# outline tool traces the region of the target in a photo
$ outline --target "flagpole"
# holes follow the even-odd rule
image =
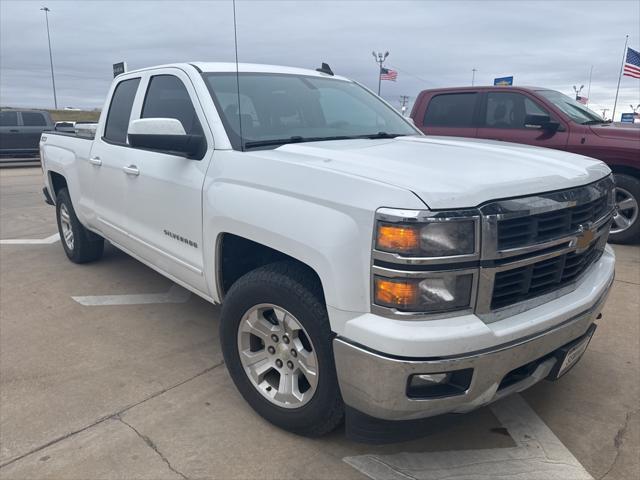
[[[627,34],[626,36],[621,65],[619,75],[616,93],[613,109],[612,118],[611,116],[612,123],[615,119],[615,114],[617,103],[620,84],[624,65],[627,52],[627,48],[629,35]]]
[[[589,77],[588,86],[587,99],[586,104],[587,108],[591,97],[590,94],[591,85],[592,81],[593,65],[591,65]]]

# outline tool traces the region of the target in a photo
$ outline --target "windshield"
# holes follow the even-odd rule
[[[419,134],[400,115],[366,90],[355,83],[342,80],[299,75],[262,73],[240,73],[238,86],[235,72],[226,73],[203,73],[204,77],[234,149],[239,150],[264,147],[274,148],[282,144],[307,141],[361,138],[388,138],[396,136]],[[240,127],[242,131],[242,144],[240,140]],[[240,104],[238,108],[238,89]]]
[[[557,107],[570,117],[574,121],[581,124],[598,123],[605,123],[604,119],[596,113],[589,109],[572,98],[559,92],[550,90],[539,90],[538,93],[554,104]]]

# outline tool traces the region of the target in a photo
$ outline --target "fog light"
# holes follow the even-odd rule
[[[450,377],[450,373],[438,373],[436,374],[423,374],[414,376],[413,383],[417,386],[422,384],[426,385],[430,385],[446,383]]]
[[[473,369],[464,369],[447,372],[443,372],[424,374],[415,374],[410,376],[408,381],[407,392],[407,397],[419,399],[439,398],[464,394],[469,389],[473,374]]]

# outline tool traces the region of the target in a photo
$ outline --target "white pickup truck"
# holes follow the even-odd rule
[[[240,393],[255,410],[278,426],[303,435],[320,435],[333,429],[346,417],[348,433],[357,438],[406,430],[407,422],[449,412],[464,413],[545,379],[556,379],[574,365],[586,348],[614,277],[614,254],[606,242],[614,209],[611,170],[600,161],[558,151],[506,143],[424,136],[389,105],[356,82],[334,75],[325,64],[319,71],[259,65],[216,63],[192,63],[153,67],[121,74],[114,80],[93,139],[71,134],[43,133],[40,145],[47,201],[55,206],[64,251],[76,263],[99,260],[105,240],[212,303],[222,303],[220,334],[225,363]]]

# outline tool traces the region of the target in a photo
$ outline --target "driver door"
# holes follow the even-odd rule
[[[485,96],[482,122],[477,131],[477,137],[487,139],[504,141],[558,149],[565,149],[568,141],[568,131],[561,121],[560,128],[556,131],[544,130],[540,128],[530,127],[525,124],[525,115],[545,115],[550,116],[552,120],[559,121],[533,99],[519,92],[497,91],[499,92],[488,92]]]
[[[213,139],[205,120],[204,114],[190,79],[182,70],[174,68],[164,68],[149,72],[143,80],[141,100],[132,118],[175,118],[181,122],[186,133],[206,136],[207,146],[200,158],[193,158],[168,152],[132,147],[126,167],[127,230],[136,252],[144,259],[176,278],[205,292],[207,288],[203,274],[203,244],[202,191],[207,169],[213,153]]]

